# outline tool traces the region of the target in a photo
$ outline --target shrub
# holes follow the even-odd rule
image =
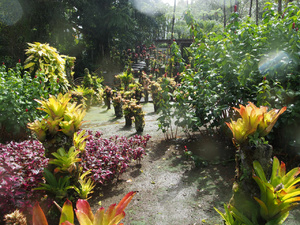
[[[4,65],[0,66],[0,123],[1,135],[0,142],[23,139],[27,139],[26,124],[29,122],[41,117],[42,113],[36,110],[38,103],[34,99],[43,97],[48,98],[49,94],[48,90],[45,90],[45,81],[44,74],[40,72],[35,75],[33,79],[28,72],[22,72],[23,69],[20,63],[17,63],[15,68],[8,68]],[[52,94],[55,94],[57,89],[56,84],[53,84],[51,88]]]

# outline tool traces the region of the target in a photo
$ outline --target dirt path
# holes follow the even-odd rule
[[[234,174],[234,163],[232,159],[232,150],[227,148],[216,140],[203,140],[199,139],[195,141],[189,142],[182,137],[174,141],[164,141],[162,132],[157,130],[157,116],[153,111],[153,105],[150,102],[142,107],[146,113],[146,126],[143,134],[148,134],[152,136],[147,147],[147,154],[140,164],[133,163],[131,167],[116,181],[109,185],[102,188],[96,188],[93,196],[89,201],[92,206],[94,213],[101,205],[107,209],[110,204],[119,202],[125,194],[131,191],[139,191],[125,210],[127,216],[121,221],[128,225],[178,225],[223,224],[221,218],[213,208],[223,209],[224,203],[228,202],[231,196],[231,190]],[[83,126],[87,129],[103,131],[103,137],[109,137],[113,135],[131,136],[136,133],[134,126],[128,129],[124,128],[125,118],[115,119],[113,109],[106,110],[106,108],[92,107],[87,114],[85,120],[90,120]],[[189,148],[198,149],[198,153],[204,160],[203,165],[197,168],[183,155],[184,145]],[[292,213],[285,224],[292,225],[300,224],[297,220],[300,216],[300,209]]]

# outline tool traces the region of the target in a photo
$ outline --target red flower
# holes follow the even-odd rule
[[[27,107],[25,111],[28,112],[28,111]]]
[[[165,79],[167,77],[167,73],[165,73],[164,75]]]
[[[2,64],[5,65],[4,61]]]
[[[266,80],[266,77],[264,75],[263,79]]]
[[[19,58],[19,63],[21,63],[21,60]]]
[[[40,81],[40,85],[42,82],[43,81]]]
[[[59,78],[57,78],[57,83],[59,83]]]
[[[295,22],[293,22],[292,27],[292,29],[295,29]]]
[[[237,5],[234,5],[234,12],[237,12]]]

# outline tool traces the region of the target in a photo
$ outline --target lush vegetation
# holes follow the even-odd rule
[[[25,141],[23,142],[11,142],[6,145],[0,144],[0,155],[2,159],[0,163],[0,174],[3,179],[1,185],[0,194],[2,212],[2,216],[13,211],[19,209],[28,213],[28,209],[32,207],[36,199],[41,199],[45,193],[44,192],[35,190],[41,183],[45,183],[43,176],[44,168],[46,168],[49,160],[44,155],[45,150],[42,144],[37,141]],[[93,172],[91,178],[94,182],[103,184],[111,181],[115,178],[122,174],[133,160],[141,160],[145,153],[145,148],[150,137],[146,135],[143,137],[137,135],[128,139],[124,137],[117,136],[106,139],[101,137],[101,133],[88,131],[87,146],[84,154],[80,163],[84,172],[89,171]],[[70,200],[71,196],[67,194],[68,190],[68,185],[58,184],[57,182],[57,186],[49,186],[48,191],[51,187],[57,194],[65,191]]]
[[[245,104],[250,101],[258,105],[263,105],[273,108],[281,108],[287,105],[287,111],[280,119],[273,134],[268,136],[273,140],[281,140],[280,146],[297,145],[298,139],[297,135],[294,131],[299,123],[298,83],[299,71],[299,44],[299,33],[297,28],[299,24],[299,6],[291,5],[285,9],[284,14],[277,14],[272,4],[267,4],[263,19],[263,24],[257,26],[250,20],[240,21],[237,12],[232,15],[230,23],[223,34],[212,33],[206,34],[198,27],[190,14],[186,13],[186,19],[195,37],[195,41],[190,50],[190,60],[187,64],[185,69],[180,75],[180,84],[176,91],[167,91],[176,101],[169,104],[165,101],[163,109],[168,108],[174,108],[172,118],[176,118],[175,124],[189,131],[197,130],[201,127],[206,127],[208,132],[224,132],[224,125],[232,113],[232,107],[236,107],[240,104]],[[169,126],[169,123],[162,123],[162,127]],[[175,76],[171,72],[168,76]],[[182,115],[176,113],[180,110]],[[162,116],[166,116],[163,112]]]
[[[143,15],[128,1],[62,1],[56,4],[50,1],[40,3],[24,0],[20,3],[39,10],[32,14],[24,9],[24,18],[34,18],[10,24],[10,28],[1,23],[1,33],[0,39],[9,38],[17,30],[21,33],[19,45],[25,49],[24,43],[32,38],[45,41],[51,40],[61,49],[72,52],[77,46],[80,69],[87,67],[95,69],[100,61],[103,65],[118,64],[124,71],[115,77],[115,87],[103,87],[101,78],[86,68],[82,84],[75,87],[73,76],[74,57],[60,55],[55,47],[37,42],[29,43],[23,68],[20,60],[14,68],[7,68],[4,62],[0,68],[0,119],[1,142],[6,143],[0,145],[0,174],[3,179],[0,186],[0,203],[3,215],[17,208],[23,210],[28,209],[34,199],[54,199],[60,203],[68,199],[74,201],[80,198],[87,199],[97,184],[104,184],[116,178],[126,170],[132,160],[140,161],[145,154],[145,148],[150,137],[136,135],[130,138],[116,136],[106,139],[101,137],[101,133],[79,130],[89,106],[102,103],[102,98],[109,109],[112,100],[117,117],[124,115],[127,125],[131,125],[134,118],[137,132],[142,132],[145,125],[144,113],[140,101],[151,93],[155,111],[159,114],[159,128],[165,135],[166,139],[176,138],[178,128],[183,129],[187,135],[196,132],[207,135],[220,134],[231,138],[230,129],[237,149],[235,193],[247,193],[245,182],[258,185],[260,193],[248,192],[248,199],[257,211],[250,219],[234,200],[225,209],[225,214],[219,212],[227,224],[282,224],[291,209],[299,203],[298,167],[286,173],[285,165],[274,156],[270,179],[263,163],[255,158],[259,148],[265,149],[268,142],[276,147],[274,153],[283,148],[285,157],[300,146],[298,129],[300,116],[299,63],[299,3],[288,4],[282,12],[275,4],[267,3],[262,11],[256,10],[260,20],[242,16],[246,11],[240,5],[225,7],[222,15],[219,6],[202,2],[213,9],[207,18],[215,17],[215,21],[204,22],[193,16],[192,9],[183,13],[188,29],[178,29],[177,34],[165,53],[149,42],[157,37],[168,37],[170,25],[164,16],[151,17]],[[191,37],[194,43],[182,52],[176,41],[177,37]],[[133,62],[146,61],[146,69],[142,71],[132,69]],[[62,21],[64,34],[51,34],[60,19]],[[32,28],[35,32],[28,31],[37,17],[42,15],[45,20],[41,20]],[[6,48],[1,49],[7,58],[14,58]],[[226,18],[226,11],[233,10],[231,16]],[[44,11],[44,6],[51,7],[50,13]],[[123,210],[119,210],[118,220],[123,216]],[[224,19],[224,31],[219,25]],[[131,35],[136,28],[140,30],[137,34]],[[78,201],[82,203],[89,209],[88,202]],[[160,25],[159,36],[155,28]],[[185,148],[185,154],[190,156],[190,152]],[[35,209],[42,215],[36,204]],[[237,119],[237,111],[242,118]],[[148,42],[149,47],[141,42]],[[233,200],[238,197],[234,193]],[[67,200],[66,207],[70,208]]]

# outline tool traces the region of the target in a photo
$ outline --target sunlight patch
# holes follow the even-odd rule
[[[164,13],[168,5],[161,0],[132,0],[132,3],[135,8],[142,13],[147,15],[150,16],[154,16],[158,14]]]
[[[269,56],[264,59],[263,58],[259,64],[259,70],[261,74],[265,74],[269,72],[271,70],[275,70],[283,66],[287,65],[290,61],[291,60],[289,56],[286,52],[282,51],[275,53],[270,53]]]

